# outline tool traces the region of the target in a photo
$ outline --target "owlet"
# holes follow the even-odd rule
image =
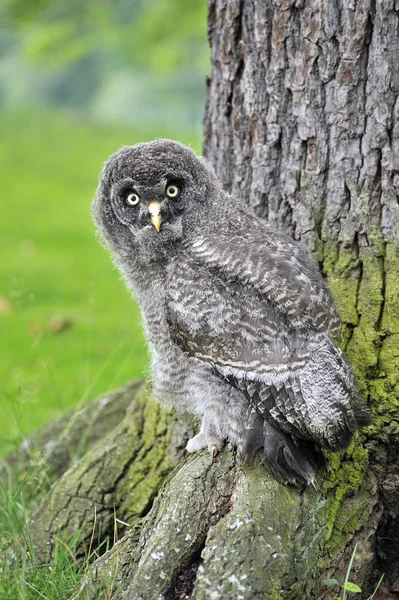
[[[159,400],[178,409],[194,413],[201,422],[200,432],[186,444],[189,453],[205,448],[216,454],[227,439],[250,461],[256,453],[279,480],[292,484],[312,483],[319,462],[321,448],[338,451],[348,445],[356,428],[369,423],[368,411],[361,401],[352,369],[344,355],[331,338],[339,329],[339,322],[330,292],[313,261],[302,248],[254,215],[242,199],[233,197],[225,192],[209,164],[187,147],[169,140],[160,139],[123,148],[111,156],[103,170],[93,206],[94,219],[105,245],[110,248],[127,284],[139,303],[150,350],[154,393]]]

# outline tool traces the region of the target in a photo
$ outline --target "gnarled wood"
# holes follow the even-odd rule
[[[164,478],[178,462],[192,427],[189,420],[177,419],[176,415],[164,412],[152,398],[146,386],[133,384],[121,392],[130,395],[130,401],[124,419],[118,424],[55,482],[35,512],[29,525],[36,561],[46,563],[52,558],[56,538],[69,539],[79,531],[80,548],[96,547],[105,541],[114,539],[114,516],[130,525],[135,524],[139,518],[148,512]],[[123,532],[124,526],[118,526]]]
[[[56,477],[60,477],[69,467],[73,463],[98,441],[105,437],[126,416],[126,412],[137,392],[144,382],[137,380],[120,389],[88,402],[46,425],[25,440],[16,452],[11,453],[0,468],[0,477],[5,478],[7,472],[15,470],[22,474],[33,467],[34,481],[40,486],[43,482],[52,480]],[[29,476],[30,485],[33,479]]]

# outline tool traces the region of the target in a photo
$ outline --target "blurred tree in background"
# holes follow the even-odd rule
[[[60,0],[5,0],[0,11],[0,108],[20,106],[61,107],[71,108],[94,119],[127,121],[134,124],[148,120],[154,125],[160,123],[172,125],[177,120],[180,128],[196,126],[201,121],[205,94],[205,76],[209,61],[206,37],[206,16],[207,4],[205,0],[110,0],[81,2],[77,0],[64,1]]]

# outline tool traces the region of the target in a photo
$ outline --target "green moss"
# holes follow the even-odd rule
[[[399,296],[399,249],[394,246],[394,244],[387,244],[385,251],[385,303],[384,310],[381,322],[381,326],[382,330],[391,335],[399,334],[399,304],[398,300]]]
[[[341,549],[345,539],[359,529],[362,524],[361,515],[357,506],[348,511],[348,507],[355,497],[358,501],[362,496],[362,486],[368,465],[368,452],[361,444],[361,435],[357,434],[348,449],[342,453],[332,453],[329,457],[330,474],[323,487],[323,491],[327,497],[327,502],[323,503],[318,514],[318,521],[324,529],[321,544],[329,553],[334,553]]]
[[[284,600],[284,596],[282,595],[280,587],[275,581],[273,577],[271,577],[270,580],[270,587],[268,591],[268,599],[271,600]]]
[[[129,423],[129,432],[134,434],[134,444],[126,449],[135,456],[129,467],[129,471],[118,494],[122,507],[122,512],[128,516],[129,524],[133,523],[147,511],[166,476],[174,465],[169,449],[173,427],[170,426],[172,417],[169,413],[164,412],[151,396],[145,387],[139,399],[137,412]]]
[[[351,252],[340,252],[338,256],[336,254],[336,246],[334,250],[330,250],[330,255],[324,255],[324,268],[328,277],[328,282],[333,294],[342,322],[354,326],[358,324],[359,316],[356,307],[356,302],[361,266],[358,259],[353,256]],[[333,262],[334,258],[337,261]]]
[[[389,428],[389,435],[397,432],[398,428],[396,421],[398,417],[399,389],[397,378],[399,365],[399,252],[393,243],[383,244],[380,233],[372,229],[368,236],[369,246],[361,246],[357,249],[341,247],[338,255],[335,243],[326,243],[324,250],[324,268],[343,322],[346,352],[354,368],[362,391],[369,399],[374,417],[371,433],[387,440],[387,424]]]
[[[336,453],[329,456],[330,474],[323,487],[327,500],[321,504],[316,516],[323,533],[317,541],[323,550],[324,559],[315,558],[319,568],[342,550],[347,540],[362,527],[368,517],[372,500],[367,476],[368,462],[368,452],[362,444],[367,435],[387,442],[390,436],[399,434],[398,414],[399,398],[399,385],[397,378],[399,363],[399,341],[396,336],[399,332],[399,260],[398,251],[390,244],[384,245],[378,232],[368,238],[370,245],[350,248],[341,246],[338,254],[335,243],[326,243],[324,249],[324,269],[343,323],[346,353],[354,369],[364,396],[368,398],[373,411],[373,426],[357,433],[348,449],[342,453]]]
[[[351,491],[356,491],[360,486],[362,482],[364,474],[368,466],[368,451],[361,445],[360,434],[356,434],[352,442],[346,451],[342,453],[331,453],[329,457],[330,475],[328,480],[325,485],[325,490],[327,491],[343,483],[347,484],[351,486]]]
[[[369,394],[373,417],[372,433],[375,438],[386,443],[391,437],[399,435],[399,384],[398,380],[399,362],[399,250],[392,244],[387,244],[385,249],[384,270],[385,278],[384,301],[379,321],[379,330],[377,334],[380,338],[378,358],[376,372],[368,381]]]
[[[359,286],[357,304],[357,311],[360,317],[358,325],[354,330],[346,350],[349,358],[353,365],[361,387],[364,392],[368,392],[368,380],[378,372],[378,360],[381,343],[381,336],[379,330],[379,321],[383,304],[383,291],[384,281],[380,258],[376,254],[372,248],[365,248],[360,250],[360,254],[362,262],[362,275]]]

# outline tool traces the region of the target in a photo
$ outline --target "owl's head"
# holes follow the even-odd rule
[[[202,221],[201,214],[207,210],[207,204],[210,198],[214,198],[220,188],[220,184],[212,170],[205,160],[197,157],[191,149],[171,140],[159,139],[154,141],[123,148],[111,156],[104,167],[95,199],[92,207],[94,219],[105,242],[121,256],[126,255],[129,250],[135,249],[141,259],[147,262],[169,255],[188,234]]]

